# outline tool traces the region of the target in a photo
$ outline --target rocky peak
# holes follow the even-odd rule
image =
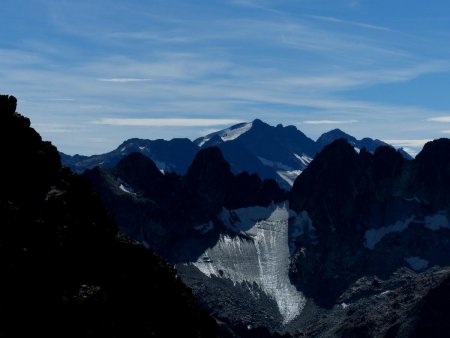
[[[227,181],[231,175],[231,171],[228,163],[224,158],[219,148],[215,147],[210,147],[201,150],[197,154],[188,170],[186,177],[188,180],[195,181],[205,181],[213,183],[220,183],[217,181]]]
[[[254,119],[256,120],[253,120],[252,124],[252,128],[264,128],[271,127],[271,126],[259,119]]]
[[[290,194],[290,204],[291,208],[297,211],[306,210],[317,211],[317,218],[322,219],[321,224],[327,224],[335,226],[327,221],[332,219],[334,223],[340,223],[347,219],[351,213],[352,203],[357,193],[359,172],[361,171],[358,155],[350,144],[343,139],[338,139],[324,148],[315,158],[300,176],[296,179]]]
[[[148,196],[154,196],[160,193],[163,186],[163,175],[151,159],[139,153],[131,153],[119,161],[115,169],[116,175],[121,179],[135,188],[139,189],[144,192]]]
[[[404,165],[406,161],[400,152],[389,146],[381,146],[376,149],[373,156],[374,179],[379,180],[398,177],[401,173]]]
[[[332,130],[327,132],[323,134],[317,139],[316,143],[322,148],[327,145],[338,139],[342,139],[341,138],[346,140],[353,145],[355,145],[357,141],[354,137],[346,133],[339,129],[334,129]]]
[[[426,143],[422,151],[416,156],[414,162],[414,176],[412,184],[417,191],[418,195],[437,209],[450,207],[450,196],[449,192],[450,182],[450,139],[444,138]]]
[[[13,96],[4,95],[0,95],[0,105],[2,108],[2,117],[9,116],[13,115],[16,111],[17,103],[17,99]]]
[[[224,158],[219,148],[215,147],[209,147],[198,152],[187,173],[184,179],[187,203],[186,208],[191,209],[196,212],[192,216],[192,221],[208,220],[217,214],[222,207],[224,203],[227,189],[233,177],[229,165]]]
[[[1,190],[11,198],[16,197],[21,200],[31,192],[41,194],[45,194],[61,167],[60,159],[55,147],[49,142],[43,142],[40,136],[34,129],[30,128],[30,120],[15,112],[17,101],[15,97],[2,95],[0,98],[0,144],[7,145],[3,150],[3,158],[8,159],[0,168],[0,175],[5,178]],[[22,177],[17,181],[12,180],[11,177]]]

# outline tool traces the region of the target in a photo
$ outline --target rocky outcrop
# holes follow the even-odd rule
[[[43,142],[38,134],[31,128],[28,119],[15,112],[16,100],[9,96],[0,96],[0,141],[5,147],[0,173],[4,180],[0,194],[0,212],[2,219],[0,230],[0,268],[2,275],[0,282],[0,337],[44,336],[49,337],[107,337],[176,336],[205,337],[218,336],[215,321],[197,306],[190,292],[175,275],[175,271],[156,255],[126,237],[118,235],[115,224],[86,180],[62,167],[57,150],[48,142]]]
[[[137,153],[131,154],[120,161],[117,167],[110,170],[97,168],[86,172],[85,176],[90,180],[116,218],[120,229],[142,243],[152,248],[165,257],[175,262],[195,260],[208,247],[218,241],[219,235],[224,229],[217,217],[223,208],[231,209],[257,205],[266,206],[273,202],[279,202],[286,199],[286,193],[272,180],[261,180],[258,176],[245,173],[233,175],[220,150],[214,146],[199,151],[184,177],[173,173],[162,175],[149,158]]]
[[[391,147],[378,147],[373,155],[363,149],[358,153],[345,140],[338,140],[325,147],[296,181],[290,195],[290,205],[295,211],[307,213],[317,236],[311,239],[304,235],[296,237],[296,253],[292,264],[291,276],[299,288],[323,306],[332,306],[340,294],[359,277],[375,275],[386,279],[398,268],[406,265],[420,272],[436,264],[441,265],[450,265],[450,231],[448,201],[450,185],[448,181],[450,176],[449,170],[450,140],[442,139],[428,144],[414,161],[409,161]]]
[[[395,271],[390,278],[385,280],[371,276],[363,277],[352,283],[346,291],[337,299],[337,303],[331,308],[327,310],[310,308],[313,319],[303,320],[302,324],[298,323],[301,328],[291,333],[295,337],[351,337],[383,337],[387,338],[394,337],[404,338],[409,337],[425,337],[442,338],[448,336],[448,314],[449,270],[435,268],[423,273],[418,274],[406,268],[402,268]]]

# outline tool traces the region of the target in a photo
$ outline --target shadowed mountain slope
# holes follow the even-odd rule
[[[40,137],[30,126],[30,121],[16,112],[16,98],[9,96],[0,96],[0,142],[5,145],[3,164],[0,168],[0,174],[4,179],[0,193],[0,213],[2,217],[0,228],[0,268],[2,275],[0,282],[0,337],[44,336],[49,337],[110,337],[177,336],[206,337],[217,336],[217,328],[214,320],[198,307],[192,297],[191,292],[175,275],[175,271],[156,255],[126,237],[118,235],[115,224],[86,180],[62,167],[57,149],[48,142],[43,142]]]

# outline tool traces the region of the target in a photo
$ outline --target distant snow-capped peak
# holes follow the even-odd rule
[[[249,122],[247,123],[241,123],[233,126],[229,128],[212,133],[205,136],[197,140],[196,141],[197,145],[201,147],[212,138],[217,135],[218,136],[225,142],[233,140],[237,138],[248,131],[252,128],[253,122]]]

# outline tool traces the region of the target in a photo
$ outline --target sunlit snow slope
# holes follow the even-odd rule
[[[209,249],[193,264],[202,272],[208,276],[214,275],[218,277],[229,278],[235,283],[248,282],[252,284],[256,283],[265,293],[274,299],[283,318],[284,323],[291,321],[302,311],[306,301],[304,296],[290,282],[288,275],[289,264],[288,229],[289,219],[295,215],[289,211],[286,203],[267,207],[253,207],[229,211],[225,210],[221,213],[220,217],[225,225],[231,230],[239,235],[232,237],[223,234],[215,246]]]

